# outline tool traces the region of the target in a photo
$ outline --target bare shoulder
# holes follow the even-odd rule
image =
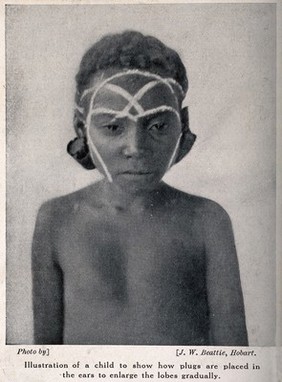
[[[83,205],[88,203],[90,199],[95,203],[95,193],[98,189],[98,187],[95,183],[91,185],[71,193],[51,199],[43,203],[40,208],[38,214],[38,219],[43,221],[56,219],[62,220],[69,217],[74,213]]]
[[[213,224],[216,222],[228,222],[230,219],[228,214],[224,208],[218,203],[210,199],[195,195],[184,192],[176,189],[172,189],[174,194],[175,194],[174,199],[177,199],[179,201],[179,205],[183,211],[192,211],[194,215],[203,220],[207,224]]]
[[[229,222],[230,218],[226,210],[218,203],[217,202],[210,199],[205,198],[196,196],[192,196],[197,200],[197,204],[198,208],[197,211],[207,224],[214,224],[216,221],[217,223],[224,222]]]

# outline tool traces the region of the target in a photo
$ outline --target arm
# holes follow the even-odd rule
[[[60,267],[54,258],[54,252],[53,248],[54,240],[51,229],[51,212],[48,204],[44,204],[40,209],[37,217],[32,246],[32,267],[33,289],[33,303],[34,325],[34,340],[35,344],[58,344],[62,343],[63,337],[63,275]]]
[[[205,239],[207,266],[206,271],[207,288],[210,320],[210,326],[211,344],[216,345],[229,346],[233,345],[238,346],[247,346],[248,342],[243,299],[240,280],[239,269],[232,227],[230,219],[227,213],[219,206],[215,204],[212,209],[212,213],[207,218],[205,224]]]

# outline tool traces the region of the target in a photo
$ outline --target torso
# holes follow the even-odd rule
[[[60,221],[57,225],[55,242],[58,261],[64,273],[64,309],[65,315],[64,344],[138,344],[169,345],[192,344],[197,345],[208,344],[209,325],[205,278],[205,257],[203,240],[196,199],[174,190],[175,197],[167,203],[163,203],[161,207],[134,214],[123,211],[114,211],[102,206],[89,205],[86,198],[80,196],[69,200],[64,210],[56,215]]]

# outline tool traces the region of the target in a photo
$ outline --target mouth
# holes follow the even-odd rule
[[[152,175],[153,173],[152,171],[142,170],[128,170],[121,173],[119,174],[121,175],[131,177],[146,177]]]
[[[152,174],[152,172],[144,170],[127,170],[129,171],[124,171],[123,174],[138,175],[145,175]]]

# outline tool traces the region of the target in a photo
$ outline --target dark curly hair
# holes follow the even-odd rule
[[[178,94],[180,105],[188,89],[188,81],[185,68],[177,52],[168,47],[155,37],[149,36],[144,36],[142,33],[134,31],[126,31],[119,34],[110,34],[103,37],[90,48],[84,55],[80,64],[79,70],[76,76],[76,93],[75,100],[77,105],[79,105],[82,93],[88,87],[92,76],[98,71],[112,68],[119,69],[137,69],[147,71],[165,78],[169,77],[174,79],[182,88],[184,94]],[[86,169],[93,169],[95,166],[92,160],[86,140],[86,138],[80,136],[68,143],[67,150],[70,155]],[[74,115],[74,124],[76,131],[84,131],[84,123],[80,115],[80,111],[76,107]],[[187,119],[184,135],[189,137],[189,151],[193,144],[196,136],[190,132],[188,121],[188,111],[186,107]]]
[[[148,71],[163,77],[170,77],[179,83],[183,90],[184,94],[188,91],[188,81],[185,68],[177,52],[168,47],[155,37],[149,36],[144,36],[142,33],[134,31],[126,31],[119,34],[110,34],[105,36],[93,45],[84,55],[80,64],[79,70],[76,76],[76,102],[79,103],[80,97],[84,90],[88,87],[91,76],[100,70],[111,68],[128,69],[138,69]]]

